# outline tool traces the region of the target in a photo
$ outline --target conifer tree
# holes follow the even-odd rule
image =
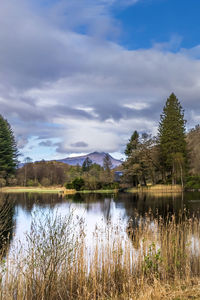
[[[4,119],[0,114],[0,176],[6,179],[15,172],[15,171],[17,164],[17,149],[16,144],[12,130],[10,125],[6,119]]]
[[[111,168],[112,168],[112,164],[110,156],[108,153],[106,153],[103,160],[103,166],[105,171],[110,172]]]
[[[92,160],[88,157],[87,156],[83,163],[82,167],[82,171],[84,172],[88,172],[90,169],[92,165]]]
[[[112,167],[112,163],[110,155],[107,152],[104,156],[103,162],[104,174],[104,179],[106,183],[110,183],[112,181],[111,170],[113,166]]]
[[[128,142],[125,150],[125,155],[129,157],[134,149],[135,151],[139,143],[139,135],[137,131],[135,130],[132,135],[129,141],[129,144]]]
[[[175,179],[177,175],[178,170],[182,175],[186,161],[186,150],[185,129],[185,125],[186,121],[184,119],[184,112],[180,103],[173,92],[167,100],[165,105],[163,109],[163,113],[161,115],[158,132],[159,151],[160,157],[160,163],[162,167],[163,173],[163,180],[166,174],[170,174],[172,178],[172,183],[175,183]],[[182,176],[181,174],[181,180]]]

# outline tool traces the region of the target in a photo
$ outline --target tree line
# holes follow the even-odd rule
[[[38,186],[65,185],[69,189],[75,189],[80,190],[82,189],[93,190],[109,188],[113,188],[117,186],[114,183],[114,170],[112,170],[112,164],[110,158],[108,154],[106,154],[103,162],[103,166],[98,165],[100,164],[93,163],[89,157],[86,158],[82,166],[77,165],[73,166],[60,162],[54,161],[42,161],[33,163],[29,161],[22,167],[17,170],[16,175],[17,184],[21,186]]]

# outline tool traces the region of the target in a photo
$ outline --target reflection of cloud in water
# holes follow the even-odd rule
[[[80,195],[78,202],[69,196],[68,199],[61,198],[57,195],[38,195],[30,196],[23,195],[21,199],[19,195],[17,196],[15,214],[16,226],[15,231],[15,235],[12,242],[12,249],[14,249],[19,239],[24,244],[26,243],[24,235],[25,232],[30,232],[32,213],[37,212],[37,218],[43,217],[51,212],[56,213],[64,217],[72,210],[74,221],[74,232],[78,232],[79,228],[77,225],[78,219],[84,219],[86,237],[85,238],[87,249],[88,259],[94,250],[95,244],[101,245],[102,249],[108,247],[108,242],[113,248],[118,247],[129,247],[130,251],[129,255],[132,262],[137,261],[138,257],[144,253],[144,248],[147,254],[149,246],[154,242],[156,246],[156,250],[162,247],[160,232],[160,225],[157,218],[158,214],[162,215],[164,221],[167,215],[174,213],[178,216],[180,210],[185,207],[190,207],[190,214],[193,214],[191,202],[183,199],[168,199],[152,198],[149,196],[142,197],[128,194],[120,194],[116,196],[108,195]],[[185,232],[185,241],[191,245],[188,248],[189,253],[198,257],[200,253],[199,249],[200,245],[199,236]],[[129,228],[127,225],[131,217],[132,223],[129,222]],[[151,214],[148,213],[151,206]],[[195,211],[197,205],[195,202]]]

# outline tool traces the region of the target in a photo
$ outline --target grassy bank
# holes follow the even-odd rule
[[[159,193],[179,193],[183,192],[183,189],[181,185],[155,185],[151,186],[143,187],[133,188],[127,189],[127,192],[135,193],[140,192]]]
[[[65,193],[71,194],[75,192],[71,190],[66,190],[62,187],[53,187],[55,186],[49,187],[22,187],[16,186],[18,187],[4,187],[1,189],[0,190],[1,191],[4,193],[23,193],[27,192],[34,193]]]
[[[146,216],[146,220],[136,214],[137,226],[132,227],[130,223],[123,237],[121,227],[110,224],[103,230],[97,229],[93,238],[93,250],[88,256],[88,246],[85,240],[84,227],[83,223],[73,225],[69,219],[65,220],[48,218],[46,224],[42,221],[39,226],[33,223],[32,230],[28,237],[28,249],[24,258],[22,248],[21,255],[17,254],[17,249],[6,261],[2,261],[2,268],[0,286],[1,299],[9,300],[13,299],[46,300],[63,299],[68,300],[111,300],[130,299],[134,300],[183,299],[200,299],[200,252],[199,248],[200,234],[200,224],[198,218],[191,218],[186,216],[177,218],[175,215],[164,221],[159,215],[155,221],[150,214]],[[70,234],[77,231],[77,236]],[[76,225],[76,231],[72,229]]]
[[[85,193],[83,194],[92,193],[117,193],[118,191],[117,189],[105,190],[88,190],[78,191],[71,189],[66,189],[63,187],[53,187],[55,186],[49,187],[21,187],[17,186],[19,187],[4,187],[0,189],[1,192],[6,193],[27,193],[25,192],[34,193],[57,193],[65,195],[79,193]]]

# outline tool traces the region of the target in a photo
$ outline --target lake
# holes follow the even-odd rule
[[[82,219],[85,227],[86,239],[88,246],[92,247],[94,234],[97,228],[100,230],[106,227],[108,223],[117,226],[121,226],[119,231],[126,239],[130,238],[126,228],[137,227],[142,217],[143,223],[150,211],[152,223],[159,214],[164,220],[173,214],[178,218],[187,211],[187,214],[192,215],[194,214],[199,217],[200,201],[200,193],[196,192],[190,192],[182,194],[171,194],[161,195],[139,194],[122,193],[116,194],[77,194],[64,197],[54,194],[28,194],[30,193],[1,195],[2,203],[5,199],[10,204],[9,213],[9,217],[6,222],[2,220],[4,223],[4,232],[9,232],[10,236],[9,240],[12,249],[19,240],[25,244],[24,232],[30,232],[31,222],[34,215],[39,218],[53,212],[63,216],[67,215],[71,211],[73,211],[73,219]],[[74,230],[77,230],[75,225]]]
[[[69,300],[86,299],[175,299],[173,295],[177,295],[176,299],[186,299],[185,294],[190,295],[190,299],[199,299],[200,295],[199,283],[200,273],[200,193],[168,194],[131,194],[127,193],[111,194],[77,194],[64,197],[54,194],[0,194],[0,289],[1,299],[65,299]],[[162,298],[163,292],[166,297]]]

